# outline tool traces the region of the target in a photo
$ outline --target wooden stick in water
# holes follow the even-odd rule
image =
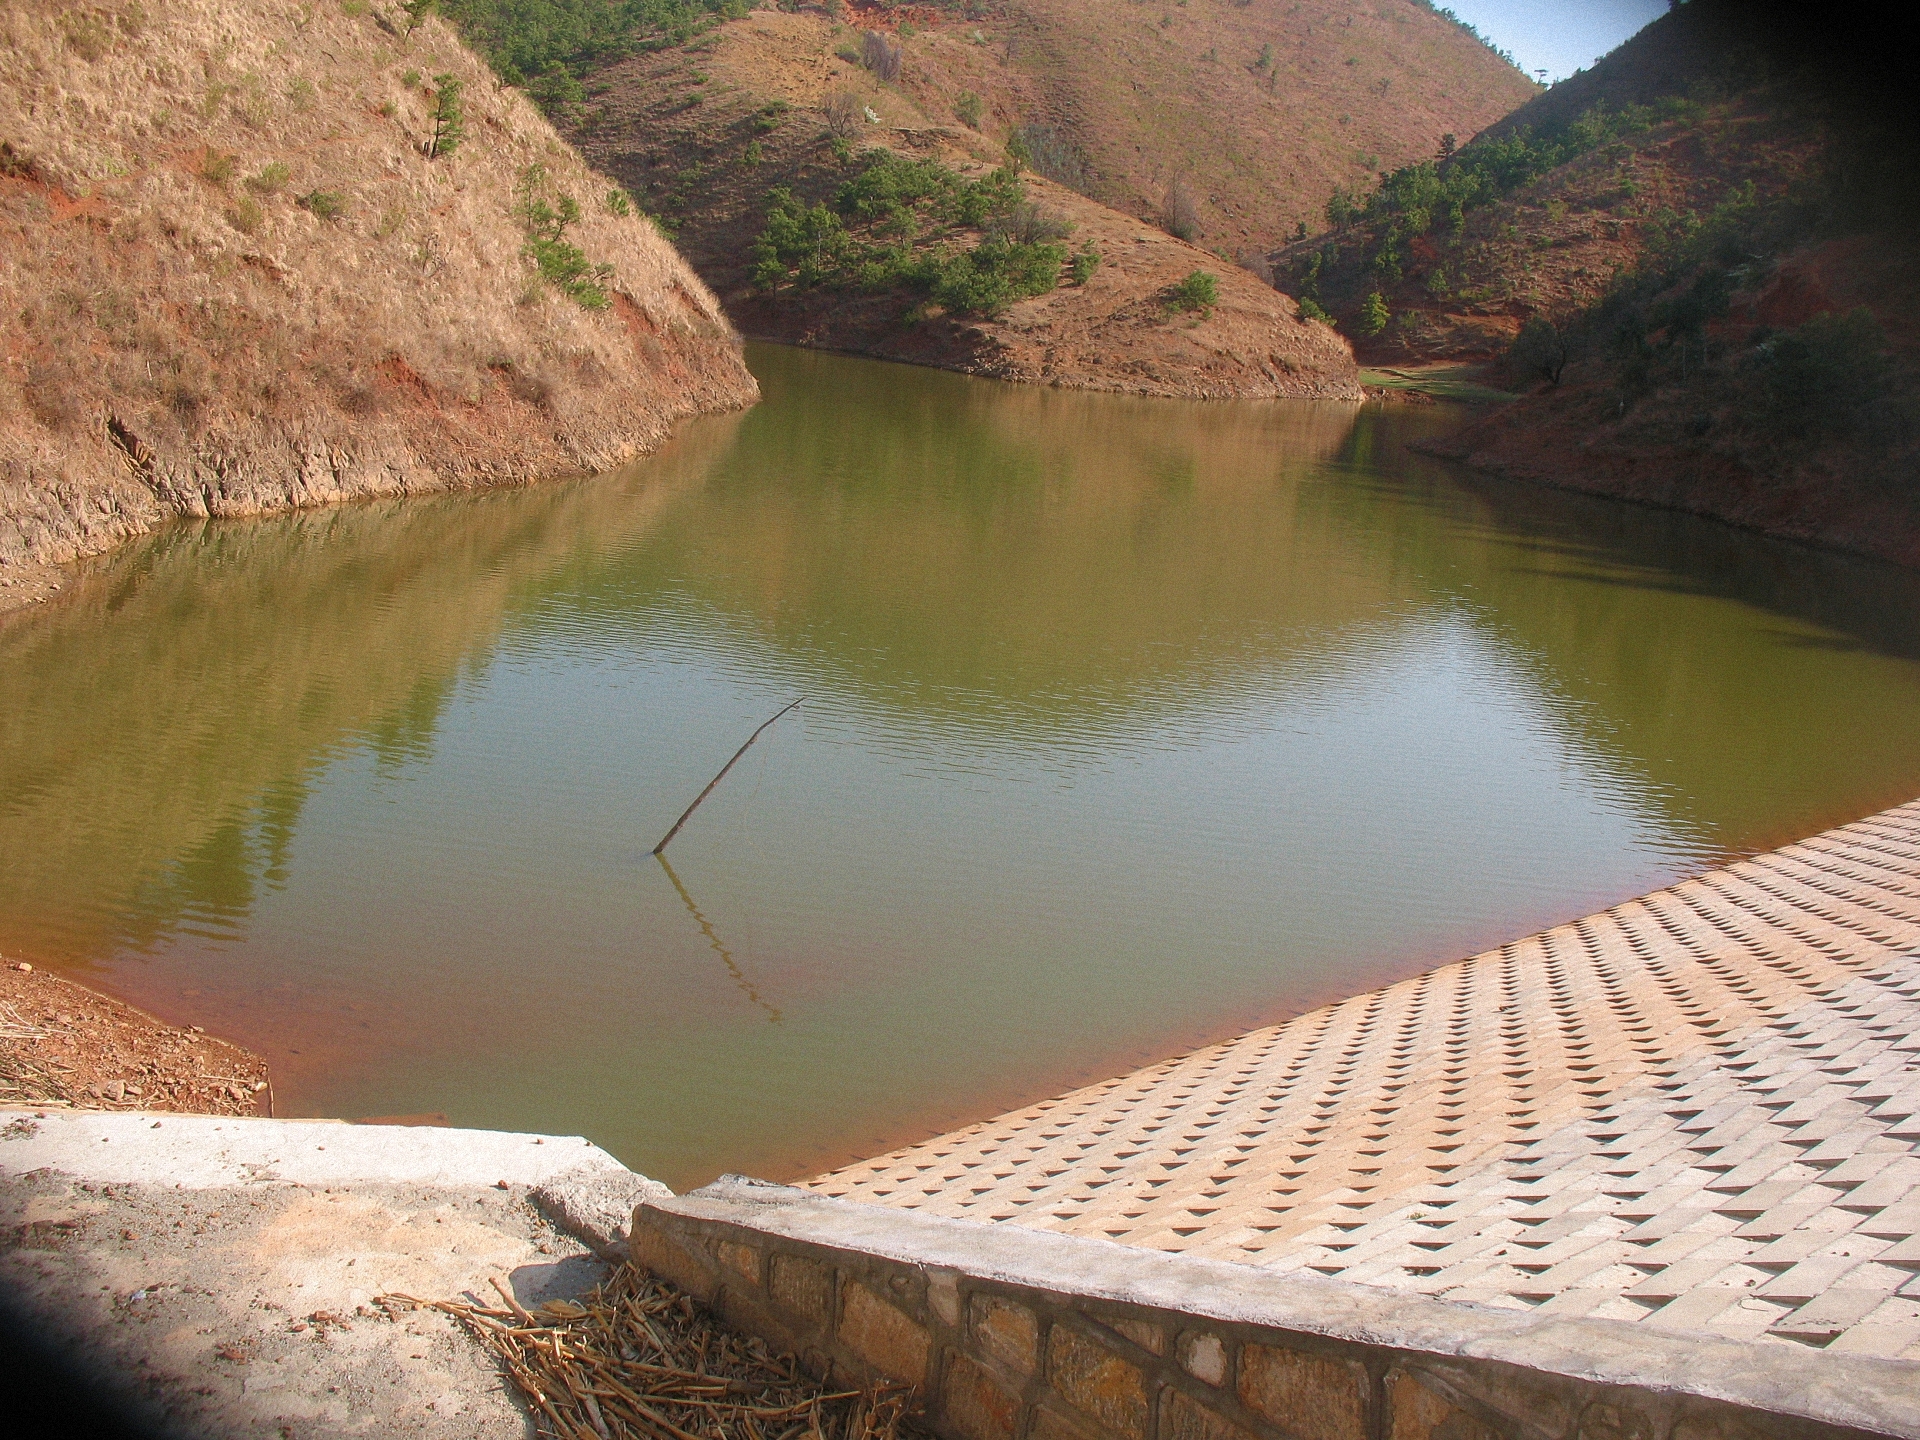
[[[782,709],[758,728],[754,732],[679,818],[651,853],[658,857],[684,825],[694,812],[765,730],[804,700],[803,696]]]

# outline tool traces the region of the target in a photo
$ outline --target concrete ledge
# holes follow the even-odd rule
[[[45,1168],[95,1183],[156,1185],[193,1190],[266,1183],[312,1185],[382,1183],[448,1186],[539,1185],[570,1171],[631,1175],[615,1158],[583,1138],[427,1127],[359,1126],[333,1121],[302,1121],[128,1112],[0,1110],[0,1178]]]
[[[1282,1273],[1015,1227],[929,1217],[731,1177],[692,1195],[641,1204],[633,1220],[633,1258],[715,1306],[732,1323],[802,1356],[812,1367],[920,1384],[934,1429],[951,1440],[1620,1440],[1836,1440],[1843,1436],[1920,1436],[1920,1365],[1748,1344],[1609,1321],[1559,1319],[1409,1297],[1351,1283]]]
[[[279,1434],[361,1436],[376,1440],[474,1440],[474,1436],[532,1437],[536,1431],[490,1357],[445,1314],[382,1307],[382,1294],[491,1297],[497,1281],[526,1306],[581,1293],[606,1275],[603,1258],[622,1243],[636,1202],[669,1193],[579,1137],[160,1114],[0,1110],[0,1317],[43,1340],[90,1376],[142,1433],[224,1440]]]

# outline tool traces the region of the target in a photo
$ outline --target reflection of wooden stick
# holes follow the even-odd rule
[[[699,806],[763,732],[779,719],[802,702],[806,698],[801,696],[761,725],[748,739],[680,817],[666,835],[652,851],[653,855],[659,856]]]
[[[771,1023],[780,1023],[782,1019],[781,1011],[763,999],[697,906],[664,854],[656,853],[657,859],[697,925],[721,959],[731,977],[751,1002],[768,1012]]]

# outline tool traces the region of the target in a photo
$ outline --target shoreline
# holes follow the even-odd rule
[[[125,1002],[27,962],[8,958],[0,966],[0,1107],[273,1117],[274,1105],[268,1062],[243,1047],[205,1033],[199,1026],[174,1026]]]

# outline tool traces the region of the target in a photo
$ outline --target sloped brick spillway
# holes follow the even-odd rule
[[[991,1220],[1463,1301],[1920,1360],[1920,800],[1289,1021],[813,1180],[816,1191],[933,1215]]]

